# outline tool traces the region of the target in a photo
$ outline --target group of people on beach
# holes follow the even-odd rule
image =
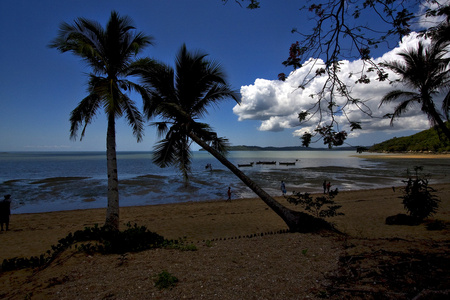
[[[332,185],[331,186],[331,182],[326,182],[328,181],[324,180],[322,186],[323,184],[323,193],[325,194],[330,193],[330,189]],[[281,191],[283,196],[285,196],[287,191],[286,192],[286,187],[284,181],[281,181]]]
[[[325,181],[324,179],[323,186],[323,193],[325,194],[330,193],[330,190],[331,186],[332,186],[330,182],[327,183],[326,179]]]
[[[4,224],[7,232],[9,229],[9,221],[11,213],[11,208],[10,210],[11,204],[11,194],[10,196],[9,194],[4,196],[4,200],[2,201],[0,201],[0,215],[1,231],[5,230],[4,229]]]

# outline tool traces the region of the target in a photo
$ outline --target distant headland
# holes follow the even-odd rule
[[[358,147],[335,147],[330,149],[328,148],[314,148],[310,147],[294,146],[276,147],[272,146],[265,147],[257,146],[237,145],[235,146],[231,146],[227,147],[228,151],[356,151]],[[199,151],[205,151],[204,149],[200,149]]]

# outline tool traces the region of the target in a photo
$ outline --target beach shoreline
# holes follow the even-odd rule
[[[389,158],[406,159],[410,158],[419,159],[450,159],[450,153],[426,153],[404,152],[398,152],[400,153],[392,152],[385,152],[381,153],[377,152],[370,152],[370,154],[357,154],[353,155],[356,157],[365,158],[372,158],[376,159],[383,158]]]
[[[231,237],[237,235],[244,235],[276,230],[284,230],[289,229],[281,218],[277,215],[259,198],[247,198],[243,199],[234,199],[230,202],[225,200],[195,201],[163,204],[132,206],[125,206],[120,208],[120,230],[126,229],[126,224],[138,224],[147,228],[170,239],[185,237],[193,241]],[[59,239],[71,232],[89,227],[103,225],[107,207],[102,208],[56,211],[50,212],[15,214],[11,215],[10,231],[0,235],[0,243],[6,247],[0,247],[0,258],[9,257],[8,252],[25,257],[29,255],[37,255],[36,251],[24,251],[33,249],[30,237],[30,232],[45,232],[38,241],[41,251],[45,251]],[[339,230],[353,234],[348,224],[357,227],[361,227],[370,220],[377,219],[379,225],[384,223],[384,217],[398,213],[406,213],[401,203],[402,187],[395,188],[387,187],[367,190],[340,191],[335,200],[337,204],[341,205],[345,216],[329,219],[336,224]],[[450,196],[450,183],[432,185],[441,201],[436,218],[441,217],[450,218],[447,214],[450,209]],[[284,197],[273,197],[285,206],[300,211],[299,207],[289,204]],[[397,232],[383,232],[384,235],[395,236]],[[211,226],[204,226],[211,220]],[[365,237],[373,237],[369,233]],[[167,221],[172,226],[166,226]]]
[[[346,256],[365,257],[363,268],[376,268],[380,258],[372,253],[385,253],[383,259],[391,258],[395,261],[379,263],[386,265],[422,253],[433,257],[448,256],[450,216],[450,183],[433,185],[441,201],[438,211],[430,220],[438,220],[449,225],[446,230],[428,231],[425,223],[417,226],[390,226],[385,224],[386,217],[401,213],[406,213],[401,202],[401,189],[383,188],[371,190],[341,191],[335,199],[345,215],[329,219],[342,234],[324,232],[312,234],[287,233],[276,234],[287,230],[286,224],[259,198],[216,201],[192,202],[125,207],[120,207],[120,228],[125,230],[128,223],[144,226],[168,239],[182,239],[196,246],[197,251],[185,251],[161,249],[118,255],[91,255],[71,249],[62,254],[56,261],[42,269],[16,271],[0,273],[0,295],[7,299],[23,298],[32,295],[32,299],[147,299],[152,298],[179,299],[184,297],[189,299],[208,298],[234,299],[318,298],[319,291],[325,292],[336,276],[344,276],[345,280],[353,280],[343,273],[340,261]],[[27,257],[43,254],[69,233],[104,223],[106,208],[11,215],[10,231],[0,233],[0,258]],[[175,289],[160,291],[154,287],[152,278],[165,269],[180,280]],[[386,289],[386,283],[370,284],[374,279],[366,279],[369,289]],[[294,209],[283,197],[276,197],[282,204]],[[442,278],[434,274],[434,282],[439,283]],[[355,300],[366,298],[354,296]],[[361,280],[354,284],[361,285]]]
[[[312,193],[321,192],[323,180],[331,181],[332,186],[341,190],[369,189],[401,184],[411,170],[416,166],[423,166],[424,175],[433,172],[429,178],[432,184],[449,181],[450,159],[438,157],[434,159],[377,159],[378,156],[363,158],[352,156],[357,153],[348,151],[292,151],[247,153],[239,152],[229,154],[229,160],[236,164],[260,161],[296,162],[293,166],[275,165],[255,165],[250,168],[242,168],[242,171],[272,196],[280,195],[280,182],[285,181],[287,192],[296,191]],[[98,153],[94,154],[78,153],[42,155],[38,153],[23,155],[4,155],[0,167],[3,181],[0,185],[0,191],[4,194],[11,194],[13,200],[12,207],[13,213],[43,212],[61,210],[101,208],[106,207],[106,197],[107,185],[104,154]],[[257,196],[235,176],[207,153],[195,152],[191,180],[187,187],[179,173],[169,168],[161,169],[152,164],[148,153],[128,153],[119,155],[118,162],[120,201],[120,206],[149,205],[160,203],[174,203],[195,200],[204,201],[226,199],[227,187],[231,187],[234,198],[249,198]],[[214,166],[212,172],[203,167],[210,163]]]

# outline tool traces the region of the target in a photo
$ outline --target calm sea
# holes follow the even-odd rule
[[[402,185],[408,170],[413,170],[415,166],[424,166],[424,173],[429,174],[430,183],[450,182],[450,159],[422,159],[362,158],[357,156],[355,152],[343,151],[234,151],[229,153],[228,159],[236,165],[241,164],[256,163],[251,167],[240,167],[244,172],[261,186],[270,194],[276,196],[280,195],[280,181],[284,180],[288,191],[321,192],[323,180],[330,181],[333,187],[342,190],[369,189]],[[106,156],[104,152],[11,152],[0,154],[0,196],[11,193],[13,200],[13,213],[26,213],[106,207],[107,182],[106,177]],[[152,163],[150,152],[119,152],[117,157],[120,186],[120,206],[147,205],[193,201],[218,200],[226,199],[227,187],[231,186],[233,198],[244,198],[256,196],[246,186],[207,152],[194,152],[192,170],[189,185],[184,184],[181,174],[175,168],[159,168]],[[276,161],[273,165],[255,164],[260,161]],[[280,165],[279,162],[295,162],[295,165]],[[204,168],[208,164],[212,164],[212,170]]]

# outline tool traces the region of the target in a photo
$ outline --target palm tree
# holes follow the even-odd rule
[[[239,103],[238,94],[227,85],[221,66],[215,62],[207,60],[205,54],[188,52],[183,44],[176,58],[175,70],[171,67],[161,63],[158,67],[145,70],[142,75],[144,82],[148,87],[151,100],[144,107],[144,112],[148,118],[160,117],[162,121],[153,123],[157,128],[161,139],[155,146],[153,161],[162,168],[171,165],[177,165],[187,181],[191,163],[191,156],[190,146],[193,141],[210,153],[239,178],[285,221],[291,231],[300,232],[309,230],[318,224],[326,224],[323,220],[318,220],[306,214],[290,210],[282,205],[274,199],[229,161],[225,158],[227,139],[219,138],[209,125],[197,121],[206,114],[208,107],[228,98],[232,99]]]
[[[380,105],[398,100],[402,101],[396,106],[391,118],[391,126],[396,117],[398,117],[408,110],[414,104],[419,104],[422,112],[427,115],[432,125],[437,126],[450,140],[450,131],[443,120],[443,115],[448,121],[450,108],[450,91],[448,90],[450,82],[450,77],[448,68],[450,60],[447,55],[447,50],[448,42],[439,39],[427,46],[425,46],[423,42],[419,42],[417,48],[404,51],[398,54],[404,61],[398,61],[384,62],[381,65],[390,69],[401,77],[399,81],[414,90],[394,90],[390,92],[383,97]],[[442,106],[441,112],[437,109],[432,98],[441,92],[447,90]]]
[[[147,99],[147,95],[143,87],[126,79],[136,68],[149,63],[150,59],[136,59],[136,55],[152,42],[153,38],[140,32],[136,33],[130,18],[119,16],[117,12],[113,11],[105,29],[97,22],[81,18],[76,19],[73,24],[62,23],[57,37],[50,43],[49,47],[58,49],[61,53],[70,52],[82,58],[92,69],[88,83],[88,94],[71,113],[70,121],[71,125],[70,132],[70,137],[75,140],[79,131],[82,126],[80,141],[84,136],[87,125],[92,122],[95,115],[103,108],[108,120],[106,144],[107,150],[108,203],[105,226],[113,230],[119,230],[119,201],[115,129],[115,119],[125,115],[138,142],[142,140],[143,130],[143,117],[133,101],[126,93],[131,90],[140,93],[143,99]]]

